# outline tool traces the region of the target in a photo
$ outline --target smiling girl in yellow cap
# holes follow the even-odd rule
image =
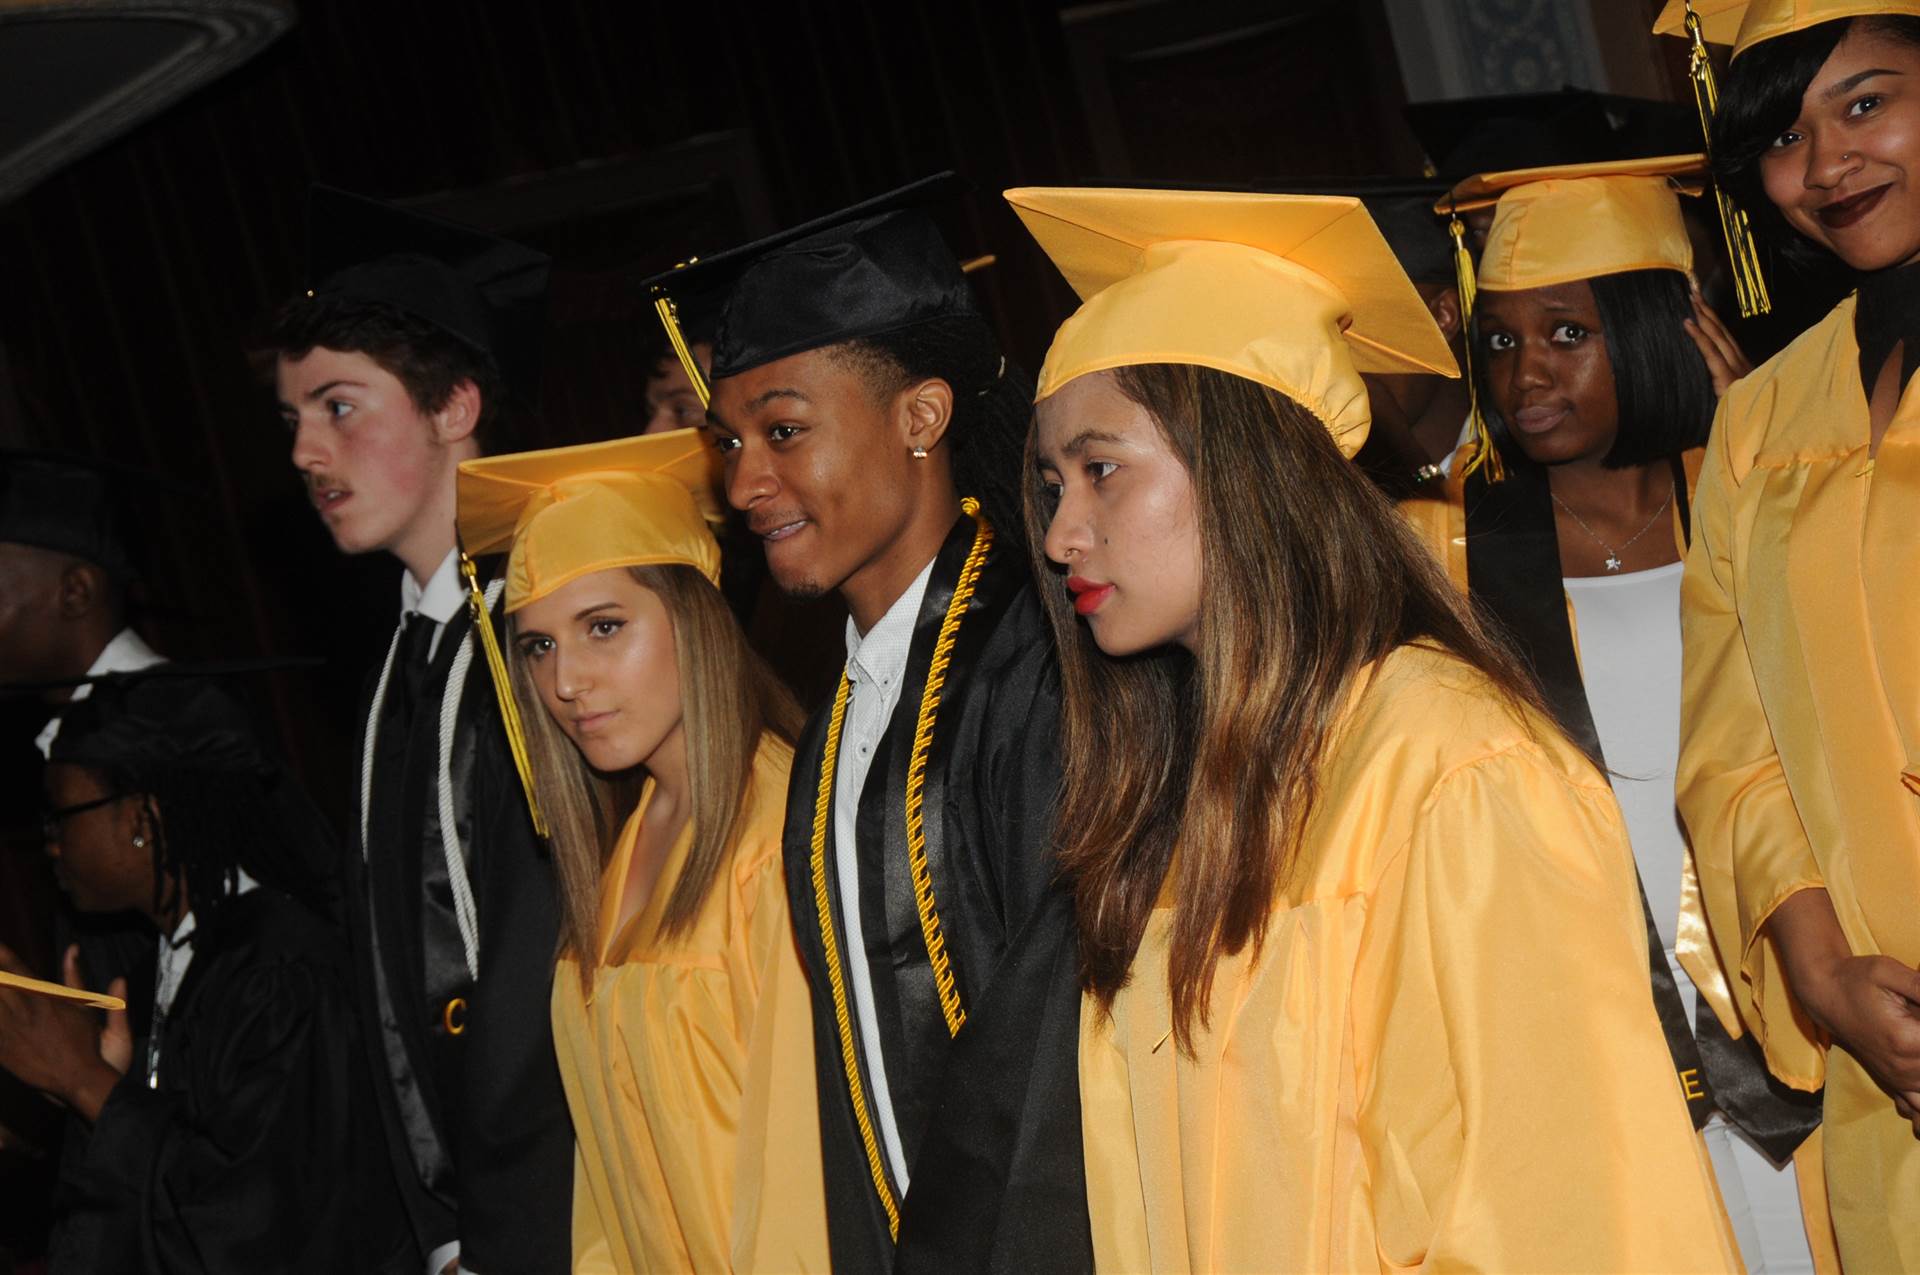
[[[1759,0],[1747,5],[1695,0],[1706,38],[1735,42],[1712,133],[1720,178],[1779,256],[1820,256],[1858,272],[1859,289],[1723,398],[1701,476],[1683,597],[1685,680],[1678,800],[1694,844],[1706,917],[1743,1021],[1763,1046],[1775,1077],[1807,1092],[1823,1087],[1826,1176],[1841,1259],[1849,1270],[1920,1270],[1920,678],[1920,403],[1911,386],[1920,358],[1920,1]]]
[[[1065,776],[1057,827],[1082,934],[1081,1084],[1087,1179],[1097,1261],[1106,1270],[1732,1270],[1737,1262],[1648,997],[1647,945],[1630,850],[1607,782],[1546,717],[1517,662],[1489,637],[1396,512],[1349,461],[1371,421],[1361,372],[1453,371],[1445,341],[1357,199],[1122,190],[1014,190],[1007,198],[1085,302],[1057,333],[1039,378],[1030,522],[1062,662]]]
[[[512,696],[525,729],[539,814],[545,816],[563,891],[562,946],[553,988],[554,1041],[579,1143],[574,1195],[574,1269],[582,1271],[828,1270],[808,994],[792,941],[780,851],[796,706],[746,642],[719,591],[717,455],[698,431],[684,430],[621,441],[469,461],[459,471],[461,541],[471,553],[508,552],[506,587]]]

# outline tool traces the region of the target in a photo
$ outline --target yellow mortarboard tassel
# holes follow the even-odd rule
[[[656,289],[655,309],[675,353],[679,359],[703,408],[710,406],[710,389],[679,324],[676,304],[663,290]],[[676,269],[694,264],[699,258],[691,258],[688,262],[680,263]]]
[[[1715,197],[1734,279],[1737,306],[1743,318],[1771,312],[1771,304],[1748,217],[1716,183]],[[1691,47],[1689,73],[1701,121],[1707,154],[1711,155],[1711,127],[1717,107],[1717,92],[1707,47],[1699,20],[1690,0],[1685,1],[1685,26]]]
[[[479,637],[496,693],[510,750],[523,787],[536,834],[545,840],[550,834],[535,793],[534,780],[524,726],[517,708],[504,658],[494,631],[475,565],[463,548],[459,555],[459,567],[467,583],[473,626]]]
[[[1470,323],[1477,296],[1475,263],[1466,244],[1464,224],[1456,211],[1450,215],[1449,231],[1454,243],[1454,257],[1463,331],[1463,374],[1469,394],[1469,421],[1474,443],[1474,452],[1463,468],[1462,479],[1485,466],[1489,483],[1504,481],[1504,467],[1480,408],[1474,371],[1473,342]]]

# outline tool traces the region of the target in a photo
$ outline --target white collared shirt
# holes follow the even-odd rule
[[[403,570],[401,580],[401,619],[416,612],[433,621],[436,627],[429,649],[429,660],[437,656],[438,643],[447,623],[466,605],[467,595],[460,578],[457,548],[450,551],[424,586],[417,582],[410,571]]]
[[[157,653],[131,628],[124,628],[104,647],[87,671],[86,676],[91,677],[112,673],[138,672],[164,662],[164,658]],[[35,744],[43,758],[47,758],[60,729],[61,717],[56,713],[41,730],[35,740]],[[92,690],[91,684],[83,683],[73,689],[69,702],[75,702],[88,698]]]
[[[834,865],[840,894],[844,959],[853,989],[854,1012],[860,1031],[884,1146],[900,1193],[908,1191],[908,1171],[886,1074],[860,910],[857,829],[860,798],[876,750],[901,699],[911,641],[933,568],[931,560],[871,630],[863,637],[849,617],[846,630],[850,698],[842,729],[834,781]]]

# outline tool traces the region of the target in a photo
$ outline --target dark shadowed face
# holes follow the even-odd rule
[[[721,380],[714,385],[709,427],[724,456],[727,498],[764,544],[769,570],[782,591],[807,598],[833,591],[878,562],[908,524],[914,512],[914,486],[905,467],[915,463],[905,443],[898,402],[882,401],[859,370],[829,348],[797,354]]]
[[[94,913],[149,910],[154,902],[155,872],[152,845],[135,846],[135,837],[144,836],[143,803],[136,797],[113,793],[100,775],[88,768],[64,763],[48,764],[44,779],[50,836],[45,844],[59,884],[79,911]]]
[[[0,678],[16,681],[41,680],[55,675],[63,665],[59,646],[67,637],[58,615],[64,556],[38,547],[0,541],[0,671]]]
[[[652,434],[687,428],[696,428],[705,423],[705,409],[687,372],[677,355],[670,352],[655,365],[646,382],[646,422],[641,434]],[[698,366],[704,370],[711,368],[712,348],[709,343],[699,342],[691,345],[691,351]]]
[[[1920,47],[1857,26],[1841,41],[1804,92],[1800,114],[1761,156],[1759,168],[1764,191],[1795,231],[1832,251],[1855,270],[1876,270],[1920,257]]]
[[[1612,450],[1618,431],[1618,406],[1611,361],[1591,287],[1585,280],[1514,292],[1483,291],[1478,302],[1481,348],[1486,380],[1496,408],[1521,450],[1538,465],[1601,460]]]

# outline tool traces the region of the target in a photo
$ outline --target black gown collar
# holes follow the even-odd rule
[[[1860,373],[1864,393],[1870,399],[1880,373],[1895,344],[1903,342],[1900,381],[1902,392],[1920,364],[1920,261],[1864,275],[1859,288],[1854,327],[1860,356]]]

